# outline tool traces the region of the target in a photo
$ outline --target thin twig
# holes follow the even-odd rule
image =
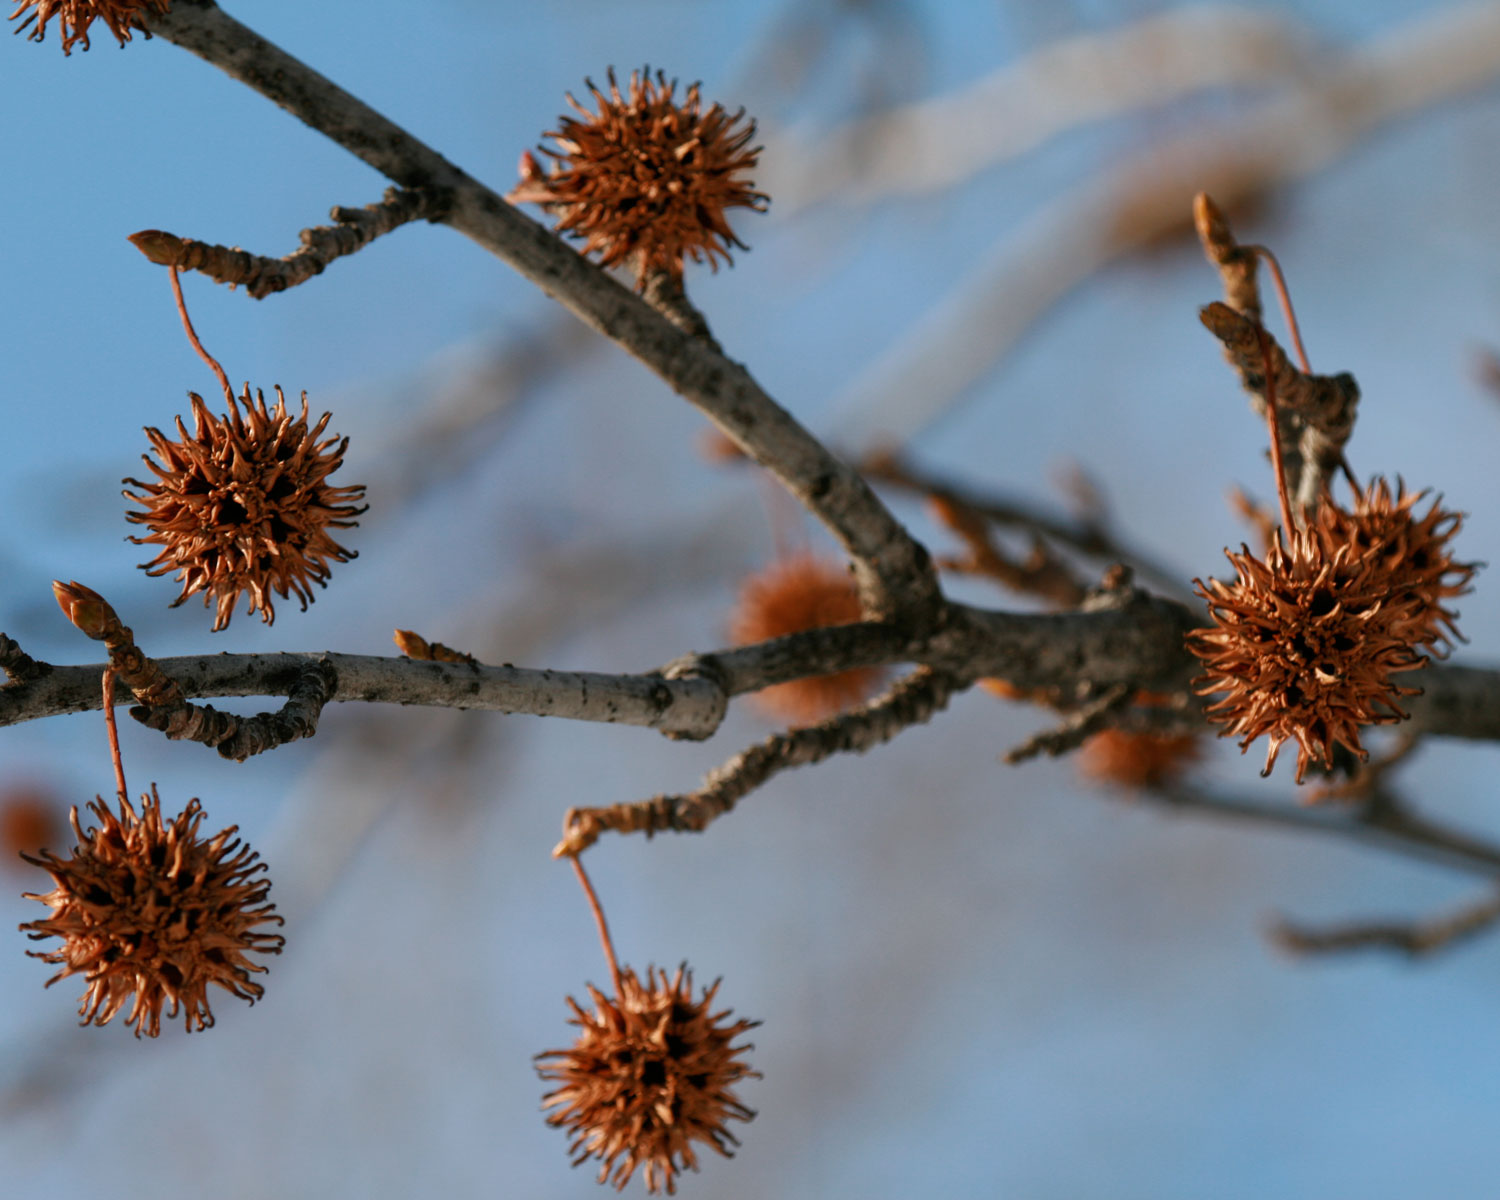
[[[1327,806],[1316,807],[1249,800],[1174,784],[1137,792],[1138,802],[1151,804],[1169,811],[1280,827],[1292,831],[1319,834],[1366,844],[1416,860],[1436,863],[1487,877],[1500,877],[1500,848],[1463,832],[1449,829],[1400,809],[1389,816],[1374,819],[1357,811]]]
[[[1321,954],[1371,949],[1383,949],[1417,958],[1448,948],[1490,929],[1500,918],[1500,894],[1495,894],[1437,919],[1413,922],[1387,921],[1364,922],[1318,927],[1278,917],[1267,933],[1281,948],[1296,954]]]
[[[685,795],[660,795],[646,801],[599,808],[571,808],[564,817],[564,838],[554,850],[554,856],[577,855],[593,844],[603,832],[645,833],[648,837],[662,831],[699,832],[733,808],[737,801],[781,771],[815,763],[836,753],[861,752],[889,740],[914,724],[924,723],[945,706],[959,685],[955,677],[921,667],[868,704],[817,725],[780,733],[742,752],[708,774],[701,789]]]
[[[907,457],[886,451],[872,453],[861,460],[861,470],[870,480],[925,494],[933,500],[959,506],[1001,527],[1026,529],[1099,560],[1125,563],[1151,579],[1161,591],[1196,609],[1199,601],[1182,582],[1186,573],[1155,561],[1142,552],[1121,542],[1101,521],[1071,521],[1046,514],[1027,501],[980,491],[930,474],[912,465]]]
[[[1207,257],[1219,270],[1225,293],[1225,303],[1249,319],[1260,323],[1262,312],[1257,277],[1258,260],[1253,248],[1240,245],[1234,236],[1222,211],[1207,193],[1199,191],[1194,200],[1194,225]]]
[[[187,337],[193,348],[213,372],[218,380],[226,398],[233,406],[234,396],[225,371],[215,358],[207,352],[197,335],[187,311],[179,277],[179,268],[173,264],[168,271],[177,310]]]
[[[1128,703],[1135,691],[1124,685],[1115,685],[1104,690],[1071,713],[1056,727],[1038,732],[1004,754],[1001,760],[1008,765],[1016,765],[1042,755],[1059,757],[1077,748],[1088,738],[1111,724],[1111,718]]]
[[[1035,595],[1060,608],[1077,607],[1088,593],[1088,586],[1033,533],[1031,550],[1025,561],[1015,561],[1002,552],[990,535],[989,524],[984,515],[951,495],[932,498],[930,507],[937,519],[965,542],[969,551],[967,557],[942,559],[939,566],[987,577],[1013,591]]]
[[[416,219],[441,220],[451,202],[451,195],[435,189],[387,189],[382,200],[357,209],[334,205],[330,214],[336,224],[306,228],[299,233],[301,248],[281,258],[254,255],[240,249],[183,238],[162,230],[142,230],[128,238],[151,262],[176,270],[195,270],[233,288],[242,285],[255,300],[294,287],[319,274],[335,259],[357,252],[378,237]]]

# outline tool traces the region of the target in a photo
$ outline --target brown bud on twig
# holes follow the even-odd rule
[[[402,654],[409,658],[426,661],[436,661],[463,664],[476,667],[482,664],[473,656],[436,642],[430,643],[413,631],[397,629],[393,634],[393,640]]]

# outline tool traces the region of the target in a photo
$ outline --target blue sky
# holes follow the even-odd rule
[[[1380,959],[1288,962],[1261,937],[1268,917],[1424,916],[1474,898],[1479,883],[1353,849],[1171,820],[1081,784],[1068,761],[1007,770],[995,758],[1047,717],[976,694],[883,751],[779,779],[702,838],[602,842],[590,861],[626,960],[692,964],[737,1012],[761,1019],[741,1155],[684,1182],[684,1194],[1169,1198],[1489,1196],[1495,1176],[1500,963],[1491,939],[1417,966]],[[136,569],[117,481],[139,471],[143,425],[164,425],[214,382],[181,337],[166,281],[124,239],[148,226],[281,255],[333,205],[374,201],[385,182],[278,110],[160,39],[62,57],[56,40],[0,39],[0,145],[10,217],[0,248],[6,463],[0,486],[0,628],[54,662],[96,657],[55,611],[49,580],[75,577],[106,593],[155,654],[306,648],[388,654],[394,626],[525,665],[638,670],[720,643],[738,579],[772,553],[759,487],[698,459],[701,419],[616,349],[580,343],[509,412],[432,453],[433,486],[402,495],[399,466],[423,421],[485,393],[499,349],[544,342],[564,323],[533,287],[444,227],[405,227],[298,290],[259,303],[193,276],[184,283],[197,329],[234,380],[301,391],[352,440],[345,473],[370,485],[371,511],[314,607],[210,635],[207,613]],[[575,882],[547,856],[566,807],[680,790],[768,728],[743,710],[707,745],[672,744],[638,730],[350,706],[327,715],[321,736],[241,766],[126,728],[124,751],[134,790],[155,778],[169,800],[201,795],[215,823],[239,823],[270,863],[290,942],[254,1011],[222,1000],[212,1032],[138,1045],[123,1028],[76,1029],[72,980],[46,992],[21,935],[0,963],[0,1172],[15,1195],[276,1195],[596,1195],[588,1168],[568,1171],[563,1136],[542,1126],[530,1056],[567,1038],[563,997],[604,974]],[[660,2],[321,4],[265,0],[230,10],[498,188],[587,76],[649,62],[762,119],[769,154],[854,115],[873,80],[899,100],[950,93],[1054,39],[1122,26],[1164,7],[1145,3],[891,3],[886,26],[819,4]],[[1474,382],[1473,351],[1500,342],[1500,255],[1494,237],[1499,97],[1492,86],[1398,120],[1274,197],[1242,234],[1273,245],[1287,271],[1315,366],[1355,372],[1364,388],[1354,465],[1440,489],[1468,518],[1463,557],[1500,563],[1493,456],[1500,406]],[[1245,533],[1221,499],[1232,482],[1270,497],[1262,433],[1195,315],[1219,282],[1181,240],[1110,266],[1047,312],[1016,347],[915,435],[911,451],[956,478],[1059,503],[1050,478],[1069,459],[1098,478],[1122,527],[1188,577],[1214,572]],[[1164,139],[1256,100],[1253,83],[1087,124],[933,196],[744,217],[736,267],[688,280],[725,347],[810,426],[873,439],[881,430],[848,408],[869,368],[1044,211]],[[37,779],[79,804],[111,786],[98,713],[0,730],[0,776]],[[1495,747],[1433,744],[1406,771],[1409,794],[1436,814],[1494,834]],[[1253,6],[1317,51],[1347,46],[1459,6],[1349,3]],[[1484,573],[1463,605],[1467,663],[1500,660],[1500,632]],[[1224,745],[1204,771],[1227,786],[1289,794]],[[833,40],[805,86],[769,71],[822,27]],[[0,915],[19,923],[40,910],[12,896]]]

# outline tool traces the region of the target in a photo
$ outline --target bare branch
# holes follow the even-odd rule
[[[1311,40],[1282,14],[1207,4],[1159,12],[1108,29],[1055,40],[963,87],[839,126],[816,139],[771,138],[766,188],[775,198],[778,218],[823,201],[858,204],[942,192],[1028,152],[1076,127],[1160,106],[1195,91],[1241,85],[1262,88],[1305,72]]]
[[[1464,833],[1440,826],[1398,807],[1391,811],[1323,806],[1315,807],[1242,799],[1175,784],[1155,789],[1142,789],[1132,794],[1140,801],[1169,811],[1279,827],[1292,831],[1321,834],[1362,843],[1393,853],[1489,877],[1500,877],[1500,849]]]
[[[870,480],[926,494],[933,499],[956,505],[1002,527],[1028,530],[1099,560],[1124,563],[1150,579],[1165,593],[1196,609],[1198,600],[1182,581],[1186,573],[1156,561],[1117,538],[1102,521],[1092,520],[1071,521],[1042,512],[1026,500],[981,491],[945,480],[914,467],[906,457],[887,452],[874,452],[861,461],[861,469]]]
[[[1370,949],[1383,949],[1418,958],[1452,946],[1488,930],[1500,919],[1500,893],[1447,915],[1425,922],[1363,922],[1327,927],[1315,927],[1282,919],[1275,920],[1268,932],[1271,939],[1283,949],[1298,954],[1319,954]]]
[[[902,618],[920,626],[932,621],[941,594],[926,552],[882,505],[861,476],[831,453],[762,390],[746,370],[700,338],[686,332],[595,265],[400,127],[224,13],[212,0],[177,0],[170,12],[149,17],[149,30],[200,56],[281,106],[403,187],[439,189],[452,194],[455,202],[445,221],[533,281],[588,324],[621,345],[709,417],[828,527],[854,560],[866,613],[871,619]]]
[[[387,188],[381,201],[357,209],[334,205],[330,214],[336,225],[305,228],[300,233],[301,248],[284,257],[274,258],[251,254],[238,248],[201,242],[159,230],[144,230],[129,236],[129,240],[153,263],[197,271],[231,287],[242,285],[255,300],[294,287],[319,274],[335,259],[357,252],[379,236],[416,219],[442,220],[452,198],[439,190]]]
[[[577,855],[593,844],[603,832],[645,833],[648,837],[662,831],[699,832],[734,807],[736,802],[780,771],[821,761],[835,753],[861,752],[884,742],[914,724],[924,723],[945,706],[960,684],[955,677],[923,667],[919,669],[867,704],[817,725],[778,734],[741,753],[707,775],[702,788],[686,795],[660,795],[646,801],[605,807],[570,809],[564,819],[564,838],[554,850],[554,856]]]

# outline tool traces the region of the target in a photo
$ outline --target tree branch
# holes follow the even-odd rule
[[[1488,877],[1500,876],[1500,848],[1431,822],[1398,807],[1389,811],[1328,806],[1313,807],[1261,802],[1176,785],[1134,792],[1139,800],[1171,811],[1281,827],[1294,831],[1328,835],[1364,843],[1386,851]]]
[[[1269,931],[1271,939],[1284,949],[1297,954],[1316,954],[1368,949],[1386,949],[1414,958],[1422,957],[1476,936],[1494,926],[1500,919],[1500,893],[1433,920],[1417,922],[1384,921],[1355,923],[1319,928],[1278,918]]]
[[[147,18],[150,31],[194,53],[287,110],[405,188],[431,188],[451,192],[454,200],[446,222],[526,276],[592,327],[618,343],[708,416],[830,529],[855,562],[866,614],[873,619],[906,619],[919,627],[931,622],[941,595],[927,552],[884,507],[860,475],[836,457],[763,391],[744,367],[715,350],[706,339],[689,334],[603,271],[412,135],[223,12],[212,0],[177,0],[170,12]]]
[[[431,189],[402,190],[388,187],[381,201],[357,209],[334,205],[330,213],[335,225],[304,228],[300,233],[301,248],[280,259],[251,254],[240,249],[183,238],[161,230],[143,230],[128,238],[152,263],[197,271],[232,288],[241,284],[252,298],[258,299],[294,287],[319,274],[335,259],[357,252],[379,236],[416,219],[441,220],[451,198]]]
[[[782,732],[744,751],[707,775],[702,788],[685,795],[660,795],[646,801],[599,808],[571,808],[564,817],[564,838],[553,851],[554,856],[576,856],[594,843],[603,832],[644,833],[649,837],[662,831],[699,832],[733,808],[737,801],[783,770],[816,763],[838,752],[861,752],[889,740],[911,725],[928,721],[961,685],[955,677],[922,667],[867,704],[813,726]]]

